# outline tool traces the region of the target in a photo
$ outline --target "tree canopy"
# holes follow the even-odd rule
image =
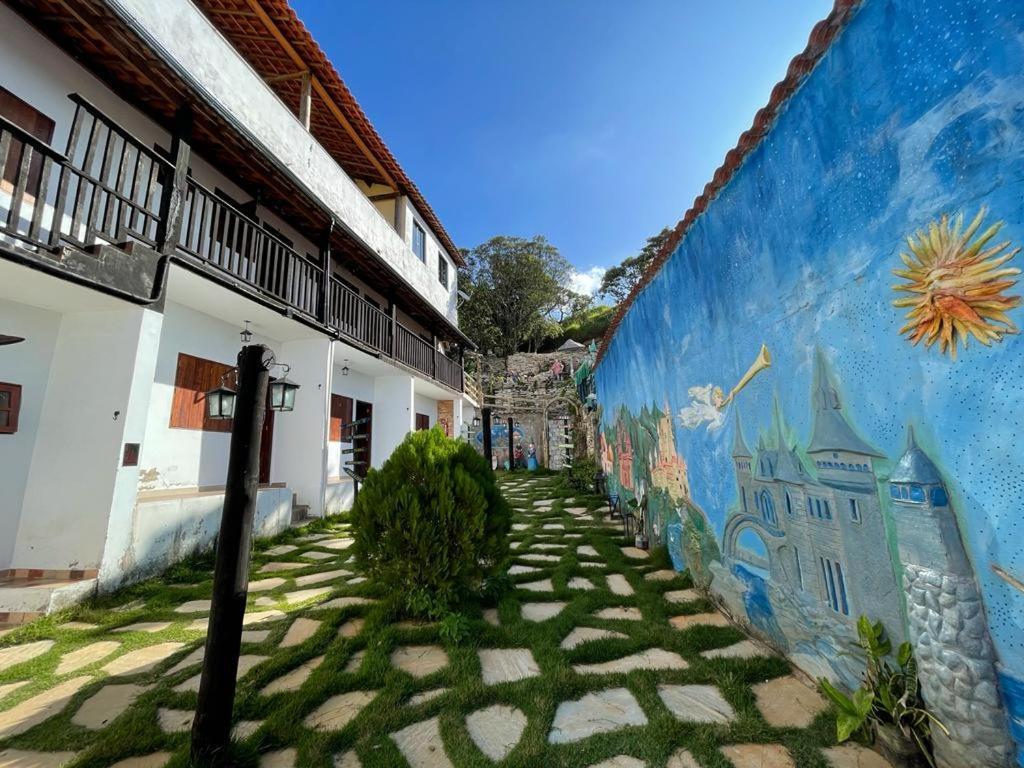
[[[672,233],[672,229],[665,227],[657,234],[649,238],[644,246],[637,255],[625,258],[619,265],[610,268],[605,272],[599,291],[601,295],[610,297],[618,304],[625,300],[634,287],[638,284],[643,274],[654,260],[661,249]]]

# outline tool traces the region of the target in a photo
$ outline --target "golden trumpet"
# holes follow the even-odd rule
[[[757,358],[740,380],[732,389],[722,403],[719,409],[725,408],[746,385],[759,373],[771,365],[771,356],[766,346],[762,344]]]

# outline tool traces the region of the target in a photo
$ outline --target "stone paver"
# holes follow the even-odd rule
[[[593,615],[597,618],[612,620],[619,620],[638,621],[642,620],[642,615],[639,609],[635,607],[609,607],[598,611]]]
[[[272,590],[285,584],[288,580],[278,577],[271,578],[248,582],[248,592],[259,592]]]
[[[637,560],[644,560],[650,557],[649,551],[640,549],[635,547],[624,547],[621,551],[627,558]]]
[[[808,726],[818,714],[827,709],[827,702],[817,691],[793,676],[784,676],[753,686],[752,691],[755,695],[757,707],[768,724],[774,727],[790,727],[803,728]]]
[[[365,649],[354,652],[348,660],[342,671],[346,673],[356,673],[361,666],[365,658],[366,653]]]
[[[240,680],[250,671],[255,667],[267,660],[269,657],[265,656],[248,654],[243,654],[239,657],[238,664],[237,679]],[[177,692],[198,692],[201,680],[201,671],[173,688]]]
[[[111,676],[120,676],[137,674],[149,671],[184,647],[185,643],[177,642],[167,642],[148,646],[128,652],[112,660],[101,668]]]
[[[454,768],[444,750],[437,717],[408,726],[390,735],[411,768]]]
[[[579,700],[564,701],[559,704],[556,710],[551,730],[548,736],[549,743],[558,744],[575,742],[596,734],[610,732],[629,726],[641,726],[647,724],[647,719],[633,695],[625,688],[614,688],[584,695]]]
[[[85,701],[72,717],[73,724],[92,730],[102,729],[131,706],[145,692],[152,689],[153,685],[145,686],[129,684],[114,684],[105,686],[98,691]]]
[[[673,753],[666,764],[665,768],[701,768],[701,766],[686,748],[681,748]]]
[[[316,544],[316,546],[336,551],[348,549],[354,542],[354,540],[350,538],[339,538],[326,541],[322,541]]]
[[[823,754],[829,765],[833,768],[894,768],[890,762],[876,752],[856,744],[847,743],[842,745],[823,750]]]
[[[698,625],[703,625],[717,627],[726,627],[730,626],[728,619],[722,613],[716,612],[676,616],[669,619],[669,623],[675,628],[679,630],[685,630]]]
[[[58,676],[68,674],[105,658],[115,652],[121,647],[121,643],[113,641],[98,641],[63,655],[54,673]]]
[[[449,663],[449,659],[443,648],[436,646],[408,646],[395,649],[391,655],[391,665],[404,671],[416,678],[426,677],[447,667]]]
[[[265,555],[276,556],[287,554],[295,551],[299,548],[295,545],[281,544],[266,550],[261,554]]]
[[[792,758],[787,750],[783,746],[776,744],[737,744],[723,746],[720,750],[725,757],[730,760],[735,768],[796,768]]]
[[[561,558],[555,555],[542,554],[526,553],[528,554],[518,555],[519,559],[534,562],[558,562]]]
[[[12,749],[0,750],[0,768],[62,768],[72,762],[76,756],[74,752],[37,752]]]
[[[339,627],[337,635],[340,638],[351,638],[357,636],[362,630],[365,624],[365,619],[361,618],[355,618],[347,621]]]
[[[42,640],[0,649],[0,673],[19,664],[29,661],[48,652],[55,645],[53,640]]]
[[[592,590],[596,588],[594,584],[589,579],[582,577],[572,577],[567,583],[567,589]]]
[[[591,765],[589,768],[647,768],[647,763],[634,757],[627,755],[620,755]]]
[[[549,543],[543,542],[541,543],[536,543],[531,546],[531,550],[560,550],[564,551],[567,546],[563,543]]]
[[[241,634],[241,639],[243,643],[261,643],[266,641],[270,634],[270,630],[266,629],[261,630],[243,630]]]
[[[540,675],[540,670],[530,650],[525,648],[513,648],[497,649],[479,649],[478,655],[481,666],[483,684],[490,685],[512,682]]]
[[[154,634],[165,630],[171,626],[171,622],[138,622],[113,629],[112,631],[117,633],[136,632],[140,632]]]
[[[312,637],[323,623],[316,620],[300,617],[294,621],[287,631],[281,642],[279,647],[285,648],[300,645]]]
[[[321,597],[330,593],[333,588],[329,587],[320,587],[288,592],[283,595],[284,601],[289,604],[295,604],[315,599]]]
[[[67,630],[84,631],[98,629],[98,625],[90,623],[77,621],[70,621],[58,625],[59,629]]]
[[[620,674],[642,669],[647,670],[678,670],[687,668],[688,664],[679,654],[659,648],[653,648],[617,659],[600,663],[574,665],[573,670],[578,674]]]
[[[495,705],[473,712],[466,717],[466,728],[471,738],[481,752],[494,761],[500,761],[509,755],[519,742],[527,724],[527,717],[520,709],[506,705]]]
[[[359,606],[373,604],[375,600],[368,598],[352,596],[338,598],[322,603],[317,606],[318,609],[323,609],[344,608],[352,606]]]
[[[177,613],[205,613],[210,611],[211,607],[211,600],[203,599],[198,600],[192,600],[181,604],[173,610]]]
[[[310,567],[308,563],[294,562],[268,562],[261,567],[258,571],[260,573],[269,573],[291,571]]]
[[[758,657],[766,657],[772,655],[768,650],[749,640],[745,640],[723,648],[707,650],[700,653],[701,656],[708,659],[721,658],[739,658],[746,659]]]
[[[561,523],[547,523],[542,526],[542,530],[550,530],[565,531],[565,526]]]
[[[319,656],[305,662],[297,667],[272,681],[261,690],[261,694],[267,696],[283,692],[292,692],[299,689],[312,673],[324,661],[324,656]]]
[[[546,602],[542,603],[525,603],[521,605],[521,615],[524,620],[535,622],[541,622],[552,618],[556,616],[566,607],[567,603],[563,602]]]
[[[376,697],[378,691],[353,691],[331,697],[307,716],[304,722],[306,726],[314,730],[325,732],[336,731],[340,730],[358,715],[360,711]]]
[[[581,545],[577,547],[577,554],[582,556],[593,557],[598,557],[599,555],[597,551],[593,546],[589,545]]]
[[[28,684],[31,681],[25,680],[21,681],[17,681],[10,683],[0,684],[0,701],[2,701],[5,697],[21,687]]]
[[[538,571],[542,570],[536,567],[514,564],[508,570],[509,575],[518,575],[538,572]]]
[[[169,669],[165,674],[169,676],[174,675],[199,663],[203,660],[205,653],[205,647],[200,645]]]
[[[433,700],[447,692],[450,689],[446,687],[439,687],[418,693],[411,696],[407,702],[408,706],[418,706]]]
[[[698,590],[690,588],[690,589],[667,591],[663,596],[668,602],[676,604],[683,604],[697,600],[702,599],[703,595]]]
[[[554,592],[554,587],[551,578],[533,582],[516,584],[516,587],[523,590],[535,592]]]
[[[0,740],[23,733],[62,711],[77,692],[94,679],[88,676],[80,676],[65,681],[23,701],[11,708],[0,713]]]
[[[333,768],[362,768],[362,764],[355,751],[349,751],[336,755],[333,762]]]
[[[335,569],[337,570],[326,571],[297,577],[294,579],[296,586],[302,587],[320,583],[332,580],[336,580],[353,575],[351,571],[344,569]]]
[[[573,649],[587,642],[600,639],[628,639],[628,636],[622,633],[605,629],[586,627],[576,627],[563,639],[560,645],[561,648],[567,650]]]
[[[157,714],[157,719],[158,725],[163,732],[169,734],[188,732],[191,728],[195,713],[190,710],[180,710],[165,708],[159,708]]]
[[[673,570],[661,569],[663,570],[658,570],[648,573],[644,576],[645,580],[652,581],[668,581],[674,579],[680,574]]]
[[[269,622],[276,621],[286,618],[286,614],[278,610],[265,610],[267,611],[246,612],[243,616],[243,626],[247,626],[256,625]]]
[[[285,749],[269,752],[260,757],[259,768],[295,768],[298,754],[296,749],[292,748]]]
[[[723,724],[735,720],[735,712],[731,706],[724,698],[717,687],[709,685],[676,685],[660,684],[658,688],[658,694],[662,701],[672,714],[680,721]]]
[[[493,608],[483,609],[483,619],[489,624],[496,627],[500,625],[500,617],[497,609]]]
[[[624,575],[616,573],[612,573],[607,575],[606,579],[611,593],[621,596],[632,596],[634,593],[633,587],[629,584]]]

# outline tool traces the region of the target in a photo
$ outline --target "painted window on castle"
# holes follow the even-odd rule
[[[775,511],[773,499],[767,491],[762,491],[760,504],[763,519],[768,523],[777,527],[778,519]]]
[[[849,502],[849,508],[850,518],[852,522],[861,523],[861,515],[858,500],[850,497]]]
[[[891,484],[890,489],[891,497],[898,500],[907,501],[914,503],[923,503],[927,500],[924,488],[918,484]]]
[[[742,509],[744,514],[748,514],[748,508],[747,495],[745,487],[741,487]]]
[[[850,614],[844,575],[842,567],[838,561],[834,562],[827,558],[819,557],[820,564],[826,601],[835,612],[848,615]]]
[[[794,553],[796,572],[798,585],[802,592],[804,589],[804,584],[801,564],[800,553],[798,549],[794,548]]]
[[[794,513],[793,505],[789,491],[785,491],[785,496],[786,508],[788,516],[793,517]]]
[[[948,505],[949,501],[947,492],[942,486],[932,488],[930,496],[932,505],[936,507],[944,507]]]
[[[825,519],[832,520],[832,515],[829,502],[828,500],[823,500],[823,507]]]

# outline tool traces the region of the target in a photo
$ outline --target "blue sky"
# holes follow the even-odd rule
[[[832,0],[635,0],[507,0],[503,2],[368,0],[327,3],[317,0],[292,0],[299,15],[319,41],[407,172],[417,182],[458,245],[469,248],[495,235],[546,235],[582,273],[593,275],[637,251],[648,236],[679,220],[781,78],[791,58],[803,49],[812,26],[829,12]]]

